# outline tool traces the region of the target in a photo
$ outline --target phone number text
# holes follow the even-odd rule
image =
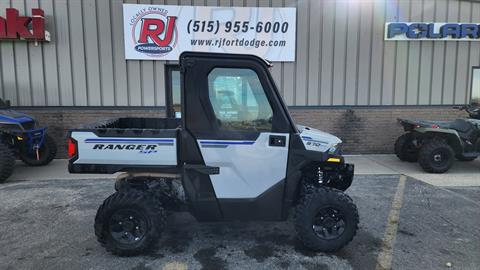
[[[258,33],[287,33],[289,26],[288,22],[260,22],[253,23],[249,21],[234,21],[220,22],[219,20],[213,21],[190,20],[188,23],[187,28],[188,33],[205,32],[217,34],[219,31],[223,31],[227,33],[234,32],[232,33],[237,33],[241,32],[245,33],[249,31],[254,31]]]

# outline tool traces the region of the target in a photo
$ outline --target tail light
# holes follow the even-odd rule
[[[77,141],[71,138],[69,138],[68,141],[68,157],[71,158],[76,156],[77,154]]]
[[[435,124],[433,124],[432,123],[431,128],[440,128],[439,125]]]

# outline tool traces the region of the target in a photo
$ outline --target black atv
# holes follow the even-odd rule
[[[458,119],[450,122],[446,121],[427,121],[421,120],[397,119],[406,132],[396,140],[394,148],[395,153],[400,160],[411,162],[419,162],[420,166],[427,172],[434,173],[443,173],[449,170],[453,163],[455,158],[460,161],[474,161],[480,154],[480,105],[469,105],[456,108],[466,111],[471,118],[465,119]]]
[[[26,164],[32,166],[39,166],[49,164],[54,158],[57,151],[56,145],[53,139],[46,134],[47,127],[38,127],[37,122],[30,116],[15,111],[10,109],[10,102],[0,99],[0,183],[6,180],[13,172],[15,161],[17,156]]]

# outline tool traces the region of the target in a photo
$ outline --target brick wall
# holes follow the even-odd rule
[[[391,153],[395,139],[402,133],[402,129],[397,123],[396,118],[414,118],[430,120],[452,120],[458,118],[466,117],[466,114],[446,106],[426,107],[353,107],[349,109],[343,108],[291,108],[290,113],[296,123],[313,127],[340,137],[344,142],[344,152],[348,154],[369,153]],[[164,109],[98,109],[94,108],[56,109],[49,109],[19,108],[18,110],[33,116],[43,125],[49,125],[49,132],[57,141],[59,148],[58,158],[66,158],[66,132],[70,129],[103,119],[119,117],[165,117]]]
[[[381,107],[375,108],[359,107],[348,109],[290,109],[290,112],[296,123],[313,127],[333,134],[342,139],[344,143],[343,148],[345,154],[389,153],[393,153],[393,146],[396,138],[403,133],[403,129],[397,123],[397,118],[413,118],[429,120],[453,120],[457,118],[467,117],[466,113],[454,109],[450,106],[436,107]]]

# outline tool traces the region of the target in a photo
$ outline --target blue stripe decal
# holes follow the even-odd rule
[[[255,143],[255,141],[200,141],[201,144],[210,145],[251,145]]]
[[[313,138],[305,136],[302,136],[302,140],[303,139],[306,141],[315,142],[323,144],[328,144],[328,142],[318,140],[314,140]]]
[[[115,143],[121,142],[126,143],[172,143],[175,141],[172,139],[85,139],[85,143],[104,143],[108,142]]]
[[[20,118],[15,118],[4,116],[0,116],[0,121],[2,121],[14,123],[22,123],[32,121],[32,119],[25,116],[19,117]]]

